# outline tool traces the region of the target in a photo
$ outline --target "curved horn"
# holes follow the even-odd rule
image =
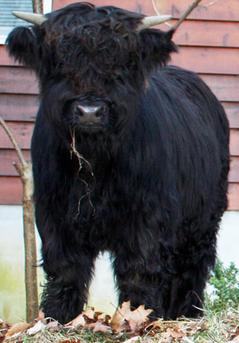
[[[12,11],[12,14],[17,17],[25,21],[29,22],[33,24],[40,25],[45,21],[48,19],[43,15],[34,13],[24,12],[16,11]]]
[[[167,21],[172,19],[172,16],[170,15],[163,15],[159,16],[155,16],[145,17],[142,21],[142,23],[138,26],[137,31],[140,31],[147,28],[161,24]]]

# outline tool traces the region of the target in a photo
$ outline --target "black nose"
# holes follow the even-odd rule
[[[82,105],[78,103],[75,107],[75,113],[80,116],[79,117],[80,123],[89,125],[94,124],[98,124],[101,120],[101,115],[102,105]]]

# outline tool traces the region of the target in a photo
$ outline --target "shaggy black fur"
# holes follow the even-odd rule
[[[49,14],[46,22],[40,26],[22,27],[13,30],[8,39],[8,48],[11,55],[21,62],[35,70],[39,77],[41,90],[41,102],[32,141],[32,153],[35,193],[36,221],[42,241],[43,266],[47,276],[47,283],[42,298],[42,307],[45,315],[53,317],[62,322],[67,322],[80,312],[87,300],[88,287],[93,273],[95,259],[100,251],[110,250],[119,291],[119,302],[130,300],[133,307],[143,304],[154,309],[154,315],[173,319],[182,315],[196,318],[200,312],[197,307],[202,307],[203,291],[210,271],[214,265],[216,253],[216,237],[221,217],[227,205],[227,178],[229,161],[228,142],[228,124],[223,108],[209,89],[194,73],[170,66],[165,66],[172,52],[177,50],[171,39],[174,32],[165,33],[151,28],[137,33],[136,28],[144,16],[113,7],[96,7],[87,3],[78,3]],[[99,127],[82,126],[76,112],[77,104],[95,104],[104,103]]]

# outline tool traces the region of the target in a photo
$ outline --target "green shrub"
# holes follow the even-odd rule
[[[211,290],[210,294],[206,294],[206,308],[214,312],[220,312],[229,308],[237,309],[239,306],[239,271],[233,262],[228,267],[224,267],[222,262],[218,261],[213,272],[211,277],[209,281],[209,287]]]

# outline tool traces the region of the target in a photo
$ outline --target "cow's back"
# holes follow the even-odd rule
[[[199,211],[210,213],[210,209],[218,199],[219,188],[223,188],[222,192],[225,194],[227,185],[227,175],[229,168],[229,130],[228,121],[223,107],[208,87],[195,73],[171,66],[167,66],[154,73],[149,82],[142,97],[140,117],[146,128],[144,135],[148,135],[147,143],[150,141],[149,136],[154,137],[153,147],[157,146],[157,153],[151,156],[157,161],[153,173],[159,175],[161,194],[165,194],[165,197],[171,197],[175,203],[186,216],[192,215]],[[225,197],[221,197],[223,210],[227,207]]]

